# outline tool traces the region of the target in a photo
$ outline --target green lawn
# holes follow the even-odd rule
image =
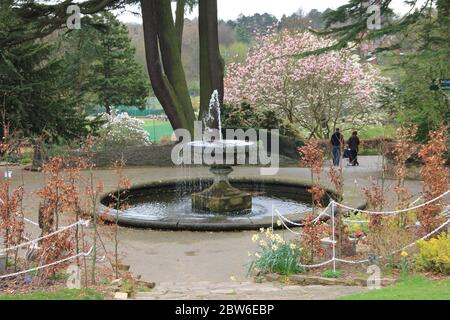
[[[395,129],[393,126],[389,125],[384,125],[386,126],[368,126],[363,128],[358,131],[358,134],[361,139],[367,139],[384,138],[382,137],[389,138],[393,138],[395,135]]]
[[[366,293],[352,295],[344,297],[340,300],[450,300],[450,280],[433,281],[420,276],[415,276],[405,279],[391,287],[384,288],[379,290],[372,290]]]
[[[6,295],[0,296],[0,300],[103,300],[103,296],[93,290],[75,290],[66,289],[55,292],[38,292],[26,295]]]
[[[163,136],[164,137],[171,136],[173,132],[173,130],[171,124],[167,121],[161,121],[146,120],[145,119],[144,128],[148,133],[151,141],[154,142],[159,142]]]

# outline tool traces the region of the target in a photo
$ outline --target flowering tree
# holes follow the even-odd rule
[[[327,138],[339,123],[343,122],[357,126],[367,122],[372,115],[376,114],[378,96],[381,92],[381,85],[385,80],[372,65],[363,65],[359,62],[357,57],[347,50],[343,50],[299,58],[302,53],[331,45],[333,41],[320,38],[308,32],[297,32],[284,31],[259,37],[245,62],[240,64],[231,64],[228,68],[225,83],[225,101],[231,104],[239,104],[244,100],[262,110],[271,109],[283,113],[288,122],[299,126],[307,130],[310,134],[310,138]]]
[[[99,139],[96,141],[98,146],[118,146],[122,147],[127,146],[142,146],[149,145],[150,141],[148,135],[143,126],[144,122],[140,119],[132,118],[126,113],[122,113],[118,115],[112,115],[104,114],[103,117],[106,122],[99,131]]]

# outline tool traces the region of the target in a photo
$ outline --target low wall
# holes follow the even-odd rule
[[[107,167],[112,165],[114,161],[120,160],[123,156],[127,166],[172,166],[171,153],[174,145],[155,145],[136,147],[110,148],[94,153],[94,161],[98,167]]]

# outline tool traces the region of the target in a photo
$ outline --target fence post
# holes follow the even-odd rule
[[[272,231],[274,231],[274,217],[275,207],[272,203]]]
[[[332,200],[331,207],[332,228],[332,241],[333,251],[332,249],[333,255],[332,254],[333,263],[333,272],[336,272],[336,249],[335,230],[335,205],[336,207],[334,200]]]

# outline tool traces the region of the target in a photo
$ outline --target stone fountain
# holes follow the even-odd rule
[[[240,155],[244,155],[253,147],[254,143],[240,140],[223,140],[222,135],[221,116],[218,92],[214,91],[211,98],[208,114],[203,118],[203,125],[205,129],[205,137],[212,137],[206,140],[200,141],[196,141],[189,143],[193,150],[195,156],[202,156],[208,150],[213,150],[213,153],[223,155],[215,158],[220,161],[211,164],[210,172],[214,175],[214,180],[212,186],[198,193],[192,193],[192,207],[199,211],[210,212],[222,214],[246,214],[252,210],[252,195],[232,186],[229,181],[229,174],[233,172],[232,166],[237,164]],[[231,158],[226,156],[231,154]]]

